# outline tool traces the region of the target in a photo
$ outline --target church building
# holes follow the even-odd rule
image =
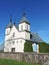
[[[32,41],[32,46],[36,45],[37,47],[36,53],[37,52],[39,52],[39,48],[38,44],[35,43],[38,42],[43,42],[43,40],[39,37],[37,33],[35,33],[31,32],[30,27],[30,23],[27,18],[26,19],[25,13],[24,13],[21,20],[20,20],[17,28],[15,21],[13,25],[12,23],[12,18],[10,18],[10,21],[8,25],[6,26],[5,33],[4,47],[4,52],[24,52],[24,45],[26,41],[26,40],[31,41]],[[33,51],[34,51],[34,50],[33,49]]]

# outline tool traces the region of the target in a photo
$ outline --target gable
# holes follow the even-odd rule
[[[12,39],[18,37],[19,33],[18,29],[14,26],[13,26],[9,35],[9,39]],[[13,35],[13,34],[15,34],[14,38]]]
[[[16,26],[13,25],[12,30],[11,28],[11,32],[18,32],[18,28],[17,30]]]

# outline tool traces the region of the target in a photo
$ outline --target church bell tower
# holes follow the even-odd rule
[[[23,15],[19,23],[19,31],[24,31],[24,30],[29,32],[30,30],[30,24],[26,17],[26,13],[24,12],[23,11]]]
[[[30,40],[30,24],[26,16],[26,14],[27,13],[23,12],[23,15],[19,23],[19,30],[20,32],[24,32],[25,38],[25,39]]]

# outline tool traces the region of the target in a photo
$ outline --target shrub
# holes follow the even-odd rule
[[[40,43],[38,43],[39,45],[39,52],[44,53],[49,53],[49,44],[48,44],[44,42]]]
[[[26,41],[24,45],[24,52],[33,52],[32,43],[33,42],[27,41]]]

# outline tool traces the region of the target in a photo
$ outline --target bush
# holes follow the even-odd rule
[[[39,52],[44,53],[49,53],[49,44],[48,44],[44,42],[40,43],[38,43],[39,45]]]
[[[26,41],[24,45],[24,52],[33,52],[32,43],[33,42],[27,41]]]

